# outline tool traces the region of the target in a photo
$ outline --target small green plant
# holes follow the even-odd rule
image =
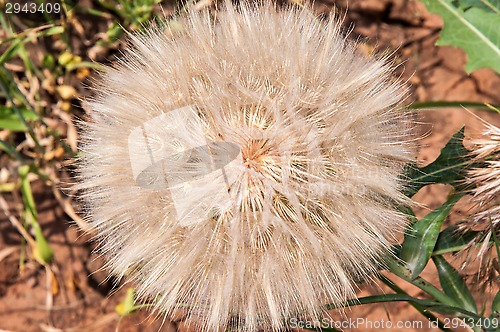
[[[122,20],[124,26],[131,30],[135,30],[141,28],[153,18],[153,11],[155,5],[161,2],[161,0],[135,0],[131,1],[125,0],[100,0],[96,3],[106,10],[114,14]]]

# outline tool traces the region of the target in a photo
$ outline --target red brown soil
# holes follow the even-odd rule
[[[49,278],[47,272],[36,263],[29,263],[20,268],[21,237],[1,211],[0,216],[0,331],[170,331],[187,331],[185,324],[174,318],[172,322],[151,319],[147,310],[139,310],[120,321],[114,307],[125,297],[126,285],[117,286],[118,280],[106,280],[106,273],[101,270],[103,262],[92,253],[92,245],[89,237],[78,230],[43,184],[35,183],[34,190],[42,228],[56,254],[53,266],[55,281]],[[481,69],[469,75],[464,70],[466,56],[461,50],[451,47],[435,47],[442,21],[438,16],[428,14],[423,5],[416,1],[406,0],[350,0],[345,21],[346,26],[354,27],[350,35],[361,41],[360,48],[363,52],[395,50],[394,56],[399,64],[398,72],[411,88],[410,101],[465,100],[500,104],[500,77],[491,70]],[[475,115],[492,122],[498,121],[490,112],[452,108],[419,112],[421,147],[418,158],[422,165],[432,162],[453,133],[466,124],[466,136],[479,135],[482,125]],[[368,305],[350,308],[343,319],[337,312],[332,314],[336,321],[362,318],[375,324],[382,324],[382,320],[392,322],[392,328],[362,324],[354,328],[345,327],[344,331],[435,331],[419,313],[406,303],[389,303],[385,305]],[[425,205],[415,211],[419,217],[444,201],[449,187],[437,185],[424,188],[414,198]],[[318,11],[330,11],[333,4],[339,9],[346,8],[347,1],[326,0],[315,4]],[[376,285],[362,287],[358,295],[380,294],[389,289]],[[6,196],[15,216],[20,203],[19,197]],[[468,212],[466,208],[458,208],[452,219],[464,218]],[[404,287],[411,295],[422,295],[418,290],[412,287]],[[423,324],[410,327],[397,327],[398,322],[409,324]],[[425,275],[432,277],[434,271],[430,268],[425,271]],[[476,299],[482,298],[484,294],[476,293]]]

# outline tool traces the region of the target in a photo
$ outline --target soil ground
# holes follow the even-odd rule
[[[189,330],[181,315],[164,321],[152,318],[147,310],[140,310],[120,320],[115,311],[116,305],[123,300],[128,286],[106,278],[102,260],[92,253],[93,245],[89,236],[80,231],[65,212],[50,190],[41,181],[34,184],[34,197],[39,209],[39,218],[46,237],[55,251],[54,275],[34,263],[19,266],[21,251],[21,237],[4,213],[0,212],[0,331],[28,332],[33,331],[178,331]],[[360,41],[360,50],[365,53],[391,51],[399,65],[397,70],[401,80],[407,81],[411,92],[408,103],[415,101],[449,101],[464,100],[500,104],[500,77],[489,69],[478,70],[469,75],[464,70],[466,56],[461,50],[451,47],[440,47],[434,46],[443,23],[439,17],[428,13],[420,2],[409,0],[361,0],[339,1],[316,1],[317,12],[330,12],[334,6],[342,13],[348,8],[344,24],[352,29],[351,36]],[[499,121],[490,112],[452,108],[418,112],[420,149],[418,159],[421,165],[428,164],[438,156],[440,150],[452,135],[465,125],[467,137],[480,135],[482,123],[476,116],[494,123]],[[346,326],[345,331],[435,331],[417,311],[406,303],[384,305],[369,305],[350,308],[343,317],[333,311],[332,316],[337,321],[364,319],[364,323],[354,327]],[[427,187],[416,195],[416,200],[423,204],[416,212],[418,216],[422,216],[445,200],[449,187],[436,185]],[[383,293],[387,289],[378,285],[363,285],[359,291],[360,296]],[[455,210],[452,218],[456,220],[465,218],[468,212],[466,201]],[[20,198],[13,195],[5,195],[13,214],[19,209]],[[404,287],[411,295],[419,294],[418,290],[410,287]],[[479,299],[486,295],[479,292],[474,295]],[[434,272],[430,269],[426,272],[430,277]]]

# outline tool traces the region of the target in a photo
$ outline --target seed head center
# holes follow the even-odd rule
[[[276,153],[269,139],[252,139],[247,142],[241,149],[243,162],[243,165],[249,168],[262,173],[269,173],[269,165],[275,164],[276,157]]]

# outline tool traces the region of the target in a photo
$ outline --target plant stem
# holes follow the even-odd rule
[[[444,326],[444,325],[439,319],[439,318],[434,315],[430,312],[424,307],[416,303],[412,302],[409,303],[424,316],[429,320],[437,323],[439,329],[443,331],[452,331]],[[407,293],[388,278],[384,275],[380,275],[379,278],[381,281],[398,294],[403,294],[409,296],[409,294]]]

